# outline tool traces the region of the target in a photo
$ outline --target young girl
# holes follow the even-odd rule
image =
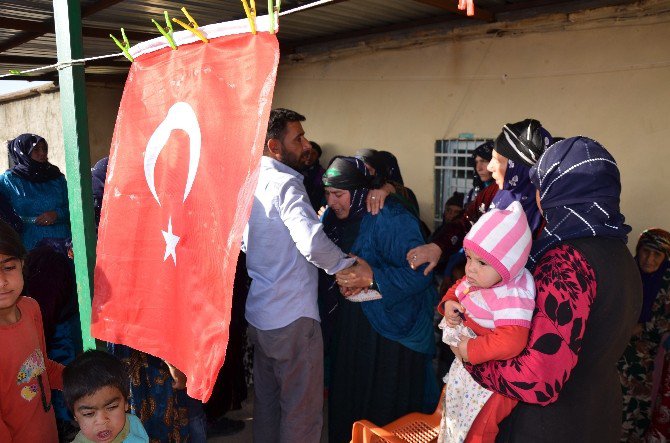
[[[465,270],[466,276],[449,290],[438,307],[444,318],[439,326],[443,329],[443,341],[451,346],[457,346],[463,361],[475,364],[487,361],[511,358],[519,354],[526,344],[535,303],[535,289],[532,275],[525,267],[532,241],[531,234],[522,206],[519,202],[514,202],[505,210],[494,209],[484,214],[472,228],[463,241],[467,260]],[[450,442],[476,441],[493,442],[498,430],[497,424],[510,413],[517,401],[483,389],[466,371],[461,360],[455,359],[445,379],[446,389],[441,441]]]
[[[46,348],[41,316],[39,306],[35,300],[21,295],[24,287],[23,272],[23,261],[26,251],[17,233],[6,223],[0,221],[0,347],[2,354],[0,361],[0,442],[33,442],[58,443],[58,438],[55,418],[51,403],[51,388],[62,389],[62,366],[46,358]]]

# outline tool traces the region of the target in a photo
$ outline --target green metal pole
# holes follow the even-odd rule
[[[93,272],[95,261],[95,238],[88,130],[84,70],[83,65],[70,65],[59,70],[60,97],[66,165],[66,176],[68,184],[68,193],[78,298],[84,349],[95,349],[95,341],[90,334],[91,312],[91,298],[93,286]],[[83,58],[83,44],[81,28],[81,8],[79,0],[53,0],[53,5],[58,59],[59,63]]]

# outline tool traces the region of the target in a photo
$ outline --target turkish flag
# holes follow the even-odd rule
[[[166,48],[138,56],[130,68],[114,131],[98,238],[91,331],[94,337],[110,342],[124,344],[168,361],[188,375],[187,392],[192,397],[207,401],[225,357],[228,339],[233,283],[242,234],[250,212],[266,132],[279,57],[276,35],[243,33],[179,46],[177,50]]]

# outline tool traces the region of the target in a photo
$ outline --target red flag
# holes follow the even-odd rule
[[[183,371],[188,377],[188,395],[205,401],[209,398],[227,348],[233,281],[242,233],[250,212],[267,125],[279,54],[276,36],[266,33],[227,36],[179,46],[178,50],[163,49],[136,57],[128,76],[116,123],[108,169],[98,241],[91,333],[98,339],[126,345],[164,359]]]

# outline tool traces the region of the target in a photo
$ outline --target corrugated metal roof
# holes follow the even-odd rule
[[[351,35],[360,38],[382,32],[412,27],[431,22],[454,20],[452,26],[467,25],[473,21],[451,11],[459,0],[335,0],[325,5],[282,16],[278,37],[284,51],[341,38]],[[243,18],[245,13],[239,0],[214,1],[196,0],[168,1],[152,0],[82,0],[84,56],[90,57],[119,52],[117,48],[108,36],[110,32],[120,36],[119,28],[124,27],[132,44],[158,36],[158,32],[151,22],[152,18],[163,24],[163,11],[167,10],[172,17],[183,17],[180,7],[185,6],[190,14],[202,25]],[[27,69],[56,62],[56,45],[53,23],[52,0],[0,1],[0,74],[12,69]],[[477,11],[505,14],[507,20],[511,13],[545,8],[585,8],[594,5],[634,3],[634,0],[475,0]],[[86,74],[123,74],[128,67],[121,58],[87,65]],[[283,12],[313,2],[304,0],[283,0],[282,5]],[[258,0],[258,15],[266,14],[267,9],[265,2]],[[40,77],[56,78],[54,72]]]

